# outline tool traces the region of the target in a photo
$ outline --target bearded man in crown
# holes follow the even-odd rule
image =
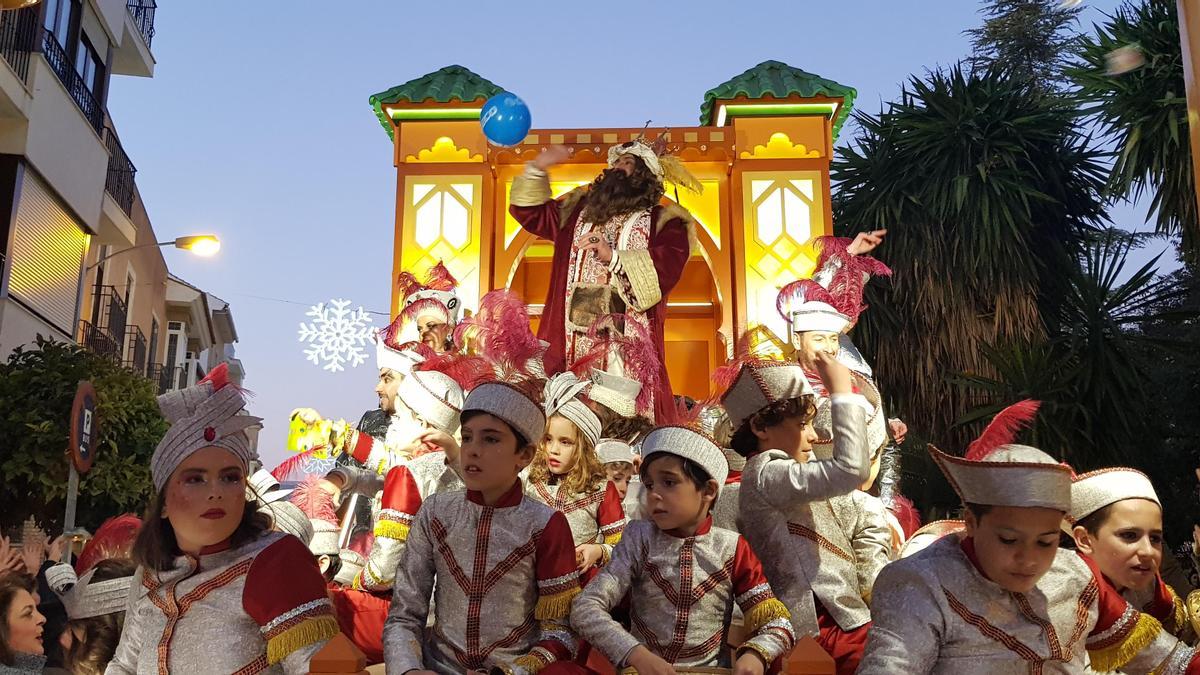
[[[525,167],[524,173],[513,180],[510,212],[525,230],[555,244],[550,283],[537,337],[550,344],[543,361],[548,375],[570,369],[588,353],[598,335],[588,329],[602,317],[616,315],[616,329],[633,336],[636,324],[649,330],[661,364],[654,400],[655,416],[674,405],[664,360],[664,329],[669,294],[678,281],[690,254],[690,238],[696,221],[685,209],[672,202],[663,204],[664,182],[699,192],[699,181],[689,175],[677,159],[666,154],[662,137],[652,144],[641,138],[608,149],[608,166],[590,185],[578,188],[558,199],[553,199],[547,170],[570,157],[566,147],[550,146]],[[610,373],[640,379],[637,373],[625,373],[615,352],[601,368]]]

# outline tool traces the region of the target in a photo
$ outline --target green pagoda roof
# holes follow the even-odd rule
[[[824,96],[829,97],[839,97],[844,99],[833,122],[832,136],[836,139],[842,125],[849,116],[857,93],[855,89],[778,61],[767,60],[705,93],[700,118],[702,126],[712,123],[715,102],[720,99],[732,99],[742,95],[752,99],[770,95],[781,99],[795,94],[804,97]]]
[[[376,115],[390,137],[394,132],[387,114],[382,108],[384,104],[401,103],[419,103],[428,101],[438,103],[448,103],[454,101],[469,102],[482,98],[488,98],[504,90],[499,86],[460,65],[451,65],[370,96],[369,101]]]

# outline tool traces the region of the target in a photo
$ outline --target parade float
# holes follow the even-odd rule
[[[370,96],[370,102],[392,145],[397,178],[392,279],[405,270],[426,270],[441,260],[459,281],[458,293],[468,309],[490,290],[508,287],[526,300],[536,325],[548,287],[552,245],[523,231],[508,212],[511,180],[545,147],[563,144],[573,152],[570,161],[554,170],[552,188],[556,196],[591,181],[606,164],[608,147],[640,137],[664,134],[671,150],[703,185],[699,195],[667,184],[665,199],[676,200],[698,220],[690,261],[669,300],[666,327],[666,362],[675,393],[699,397],[708,394],[710,373],[731,354],[733,337],[755,327],[766,343],[786,345],[787,325],[774,309],[777,290],[789,281],[812,275],[817,257],[811,242],[832,232],[829,168],[836,136],[849,116],[856,93],[852,88],[776,61],[766,61],[703,93],[699,125],[690,127],[532,129],[510,148],[489,144],[479,121],[485,103],[504,88],[459,65],[449,66]],[[404,297],[393,287],[390,311],[395,316]]]

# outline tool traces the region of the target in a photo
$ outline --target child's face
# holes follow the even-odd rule
[[[528,465],[532,457],[532,447],[517,448],[518,438],[506,422],[490,414],[480,413],[470,417],[461,427],[462,440],[460,458],[464,483],[468,489],[482,493],[486,499],[497,498],[510,488],[520,472]]]
[[[567,475],[574,466],[578,458],[578,431],[573,423],[561,416],[553,415],[548,421],[545,433],[542,440],[542,448],[545,453],[549,470],[554,475]]]
[[[806,422],[802,417],[788,417],[778,424],[763,428],[755,427],[753,431],[759,442],[759,449],[764,450],[781,450],[788,454],[791,458],[799,462],[807,462],[811,455],[813,444],[817,439],[817,435],[810,420]]]
[[[681,458],[669,455],[662,455],[652,461],[643,478],[645,504],[651,519],[659,529],[666,531],[681,531],[686,535],[694,531],[708,514],[710,506],[717,494],[717,483],[711,479],[703,488],[698,488],[686,474]]]
[[[629,482],[633,474],[634,468],[633,463],[617,461],[619,462],[609,462],[604,465],[610,481],[613,482],[621,498],[624,499],[627,493]]]
[[[1127,589],[1144,590],[1154,583],[1163,555],[1162,511],[1158,504],[1144,499],[1127,499],[1115,503],[1109,507],[1107,516],[1094,536],[1082,527],[1076,527],[1074,533],[1079,550],[1093,558],[1103,573],[1121,590]]]
[[[1008,591],[1026,593],[1033,589],[1040,579],[1051,567],[1058,549],[1061,524],[1064,516],[1063,512],[1043,507],[1019,507],[995,506],[978,520],[970,510],[965,516],[967,534],[973,537],[979,565],[988,578]]]

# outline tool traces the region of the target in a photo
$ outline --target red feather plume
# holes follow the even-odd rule
[[[347,546],[347,549],[355,552],[361,555],[365,558],[369,557],[371,551],[373,547],[374,539],[373,533],[369,531],[363,531],[353,536]]]
[[[304,466],[313,456],[317,450],[324,446],[319,446],[297,454],[287,459],[270,471],[271,475],[280,483],[290,480],[290,476],[298,472],[304,474]]]
[[[899,494],[892,495],[892,501],[887,507],[895,516],[900,525],[906,539],[912,536],[922,525],[920,514],[911,500],[904,496]]]
[[[288,498],[291,503],[295,505],[311,520],[324,520],[330,522],[337,523],[338,519],[331,494],[317,485],[319,478],[315,476],[309,476],[296,487],[290,494]]]
[[[443,373],[452,379],[462,388],[464,392],[472,390],[480,384],[495,379],[495,372],[491,363],[485,358],[478,356],[467,356],[448,353],[446,354],[432,354],[413,367],[413,371],[434,371]]]
[[[402,271],[397,278],[397,287],[400,292],[401,298],[406,298],[416,292],[422,290],[422,285],[412,272],[408,271]]]
[[[457,287],[457,281],[442,261],[440,261],[429,269],[424,282],[419,281],[411,271],[403,271],[397,277],[397,286],[402,298],[406,298],[415,293],[423,290],[444,291],[454,291]]]
[[[455,331],[455,343],[464,344],[469,340],[474,344],[478,352],[495,366],[497,376],[507,380],[535,378],[533,368],[535,361],[543,355],[544,347],[531,330],[527,307],[523,300],[513,292],[501,289],[490,292],[481,299],[479,310],[476,315],[462,321]]]
[[[609,314],[597,318],[588,329],[587,336],[593,343],[591,349],[572,364],[570,370],[583,380],[590,379],[590,370],[594,368],[602,370],[607,367],[608,358],[613,348],[619,353],[625,373],[634,374],[642,386],[635,403],[636,410],[650,411],[659,384],[661,365],[649,328],[639,323],[626,321],[621,314]],[[618,329],[623,323],[625,331]]]
[[[420,317],[429,314],[435,315],[441,318],[444,322],[449,323],[452,318],[450,310],[441,301],[431,297],[427,297],[416,300],[407,306],[401,311],[399,318],[400,325],[404,326],[410,321],[414,321]]]
[[[100,561],[110,559],[127,560],[131,558],[132,548],[142,522],[135,514],[125,514],[107,519],[97,530],[92,538],[84,546],[75,564],[76,575],[83,575]]]
[[[441,260],[429,270],[424,286],[425,290],[444,291],[452,291],[456,289],[458,282]]]
[[[849,254],[848,247],[853,240],[829,236],[818,238],[815,243],[820,252],[817,269],[821,269],[829,260],[836,260],[839,264],[829,284],[828,290],[834,301],[833,306],[854,321],[868,307],[861,301],[866,281],[871,276],[890,276],[892,272],[884,263],[870,256],[854,256]]]
[[[981,461],[999,447],[1012,443],[1018,432],[1028,425],[1034,418],[1040,405],[1039,401],[1027,399],[1011,405],[999,412],[979,437],[969,445],[963,458],[975,461]]]
[[[778,293],[776,303],[776,309],[780,316],[786,321],[792,320],[790,314],[793,308],[797,307],[805,302],[822,302],[833,306],[836,301],[829,291],[816,282],[810,279],[801,279],[787,284]]]

